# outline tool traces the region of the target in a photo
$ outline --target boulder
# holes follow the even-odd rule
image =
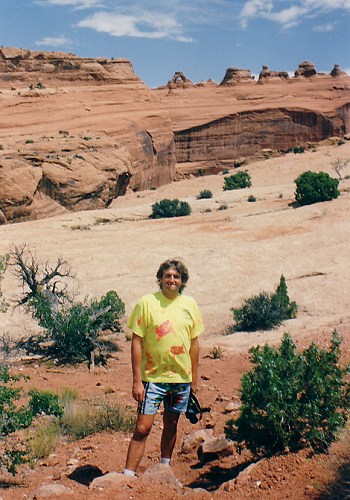
[[[234,451],[234,446],[232,442],[226,439],[224,435],[204,441],[199,447],[197,452],[198,458],[202,464],[211,461],[227,456],[232,455]]]

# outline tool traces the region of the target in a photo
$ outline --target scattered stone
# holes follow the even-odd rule
[[[235,481],[237,485],[241,485],[251,480],[251,475],[254,470],[259,465],[265,461],[267,460],[265,459],[261,459],[260,461],[253,463],[248,466],[242,471],[241,471],[235,479]]]
[[[240,409],[241,405],[240,401],[230,401],[225,407],[223,411],[224,413],[228,413],[232,412],[237,411]]]
[[[185,490],[184,496],[188,496],[191,495],[191,497],[194,496],[200,496],[202,499],[203,495],[204,497],[213,498],[212,494],[208,491],[203,488],[189,488]]]
[[[67,461],[67,465],[72,466],[70,465],[75,465],[79,463],[79,460],[75,458],[72,458]]]
[[[182,489],[182,485],[176,477],[170,465],[157,463],[148,467],[142,476],[142,480],[145,481],[156,482],[165,485],[171,486],[180,492]]]
[[[223,436],[220,436],[215,438],[209,439],[203,442],[199,447],[197,452],[198,458],[202,464],[213,460],[227,456],[232,455],[234,451],[234,446],[232,442],[228,440]]]
[[[89,486],[89,489],[108,489],[120,484],[124,484],[132,482],[136,480],[136,476],[131,476],[116,472],[111,472],[101,476],[97,477],[93,480]]]
[[[181,453],[187,454],[196,449],[204,442],[209,439],[213,439],[213,431],[210,429],[200,429],[184,437],[181,448]]]
[[[316,489],[311,485],[307,485],[304,490],[306,495],[315,495],[316,491]]]
[[[63,495],[74,494],[74,492],[72,489],[61,484],[50,484],[48,485],[44,485],[40,487],[34,492],[33,499],[38,500],[42,499],[43,498],[47,498],[58,497]]]

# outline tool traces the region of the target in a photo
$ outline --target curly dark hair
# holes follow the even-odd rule
[[[170,268],[174,268],[181,276],[182,284],[179,290],[179,293],[182,293],[183,289],[184,289],[189,278],[189,273],[187,268],[181,260],[174,258],[170,258],[172,259],[168,259],[161,264],[158,270],[156,276],[161,289],[161,280],[165,271]]]

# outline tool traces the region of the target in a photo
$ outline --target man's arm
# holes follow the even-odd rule
[[[132,389],[132,393],[133,397],[138,403],[142,402],[144,395],[144,387],[142,383],[141,372],[142,346],[143,339],[139,336],[133,333],[131,351],[131,357],[133,380]]]
[[[191,340],[190,353],[191,362],[192,370],[192,379],[191,388],[194,393],[197,391],[197,378],[198,374],[199,354],[199,344],[198,337],[195,338]]]

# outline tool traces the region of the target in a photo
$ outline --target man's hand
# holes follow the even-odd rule
[[[132,389],[132,394],[133,398],[138,402],[139,405],[141,403],[144,397],[144,387],[142,381],[138,381],[140,382],[133,382]]]

